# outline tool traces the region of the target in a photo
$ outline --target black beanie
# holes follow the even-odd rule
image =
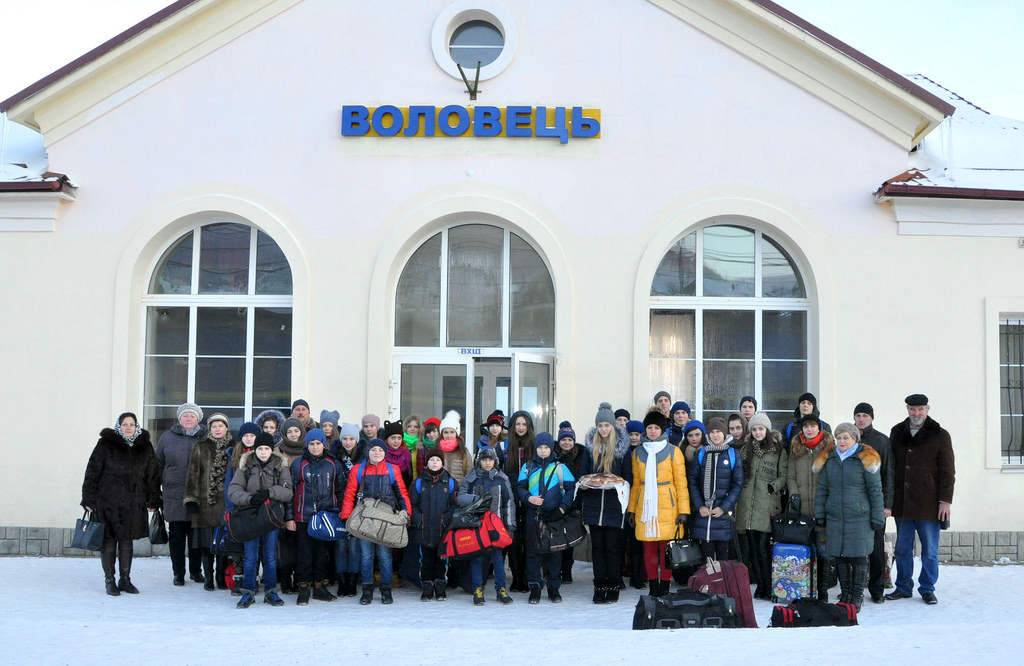
[[[869,403],[861,402],[854,407],[854,415],[861,413],[868,414],[873,420],[874,414],[873,407]]]

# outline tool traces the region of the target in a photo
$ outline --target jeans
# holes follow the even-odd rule
[[[895,562],[897,569],[896,589],[905,594],[911,594],[913,590],[913,578],[914,564],[913,559],[915,533],[921,541],[921,571],[918,578],[918,593],[933,593],[938,577],[938,549],[940,526],[938,520],[924,520],[896,519],[897,533],[895,548]]]
[[[506,586],[506,580],[503,557],[503,551],[500,549],[495,549],[488,553],[472,559],[470,563],[472,582],[474,588],[483,586],[484,576],[484,565],[488,558],[493,566],[495,577],[495,588],[498,589]]]
[[[242,590],[255,594],[256,586],[256,580],[261,546],[264,575],[263,579],[265,592],[269,593],[277,588],[277,554],[278,530],[274,530],[267,534],[244,543],[243,575]]]
[[[359,540],[354,537],[346,537],[335,542],[335,563],[336,573],[340,574],[349,573],[358,573],[360,568],[361,548],[360,550]]]
[[[373,563],[375,550],[379,564],[382,586],[390,587],[393,579],[392,560],[391,549],[368,541],[358,541],[361,549],[360,567],[362,583],[364,587],[373,585]]]

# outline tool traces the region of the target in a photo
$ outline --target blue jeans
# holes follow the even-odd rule
[[[363,586],[373,586],[373,568],[374,552],[376,552],[379,565],[382,585],[390,587],[393,577],[391,548],[360,540],[361,556],[360,562],[361,580]]]
[[[471,578],[474,588],[483,586],[484,576],[483,569],[485,562],[489,559],[493,566],[495,577],[495,588],[497,589],[506,586],[506,581],[502,549],[495,549],[488,553],[472,559],[470,564],[471,568]]]
[[[349,573],[358,573],[360,569],[360,563],[361,551],[358,539],[351,537],[346,537],[335,542],[335,556],[336,572],[340,574]]]
[[[920,538],[922,565],[918,580],[918,593],[933,593],[938,577],[938,549],[940,526],[938,520],[922,520],[896,519],[897,533],[894,555],[897,570],[896,589],[905,594],[911,594],[913,590],[913,579],[914,563],[913,558],[915,534]]]
[[[276,590],[278,584],[277,575],[277,552],[278,530],[274,530],[265,535],[248,541],[244,543],[243,567],[243,578],[242,589],[251,593],[255,593],[257,572],[261,545],[264,574],[264,588],[267,593]]]
[[[527,548],[526,565],[527,580],[529,584],[542,585],[545,572],[547,577],[547,584],[550,589],[558,589],[561,584],[561,571],[562,557],[561,552],[545,553],[536,553]],[[545,571],[542,573],[542,566]]]

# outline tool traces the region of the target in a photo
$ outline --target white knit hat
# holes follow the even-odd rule
[[[454,410],[449,410],[445,415],[441,422],[439,430],[443,433],[444,429],[449,428],[454,429],[458,435],[461,435],[460,417],[459,413]]]

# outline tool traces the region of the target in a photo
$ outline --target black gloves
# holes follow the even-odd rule
[[[676,520],[676,525],[685,525],[687,521],[687,514],[678,514]]]
[[[197,514],[199,511],[199,504],[196,502],[186,502],[185,505],[186,512],[189,514]]]
[[[767,486],[768,493],[771,495],[775,494],[775,489],[773,485],[774,484],[768,483]]]
[[[625,516],[627,524],[631,527],[635,527],[635,514],[630,512],[626,512]]]
[[[252,494],[249,501],[249,505],[256,505],[263,504],[269,497],[269,490],[261,489]]]

